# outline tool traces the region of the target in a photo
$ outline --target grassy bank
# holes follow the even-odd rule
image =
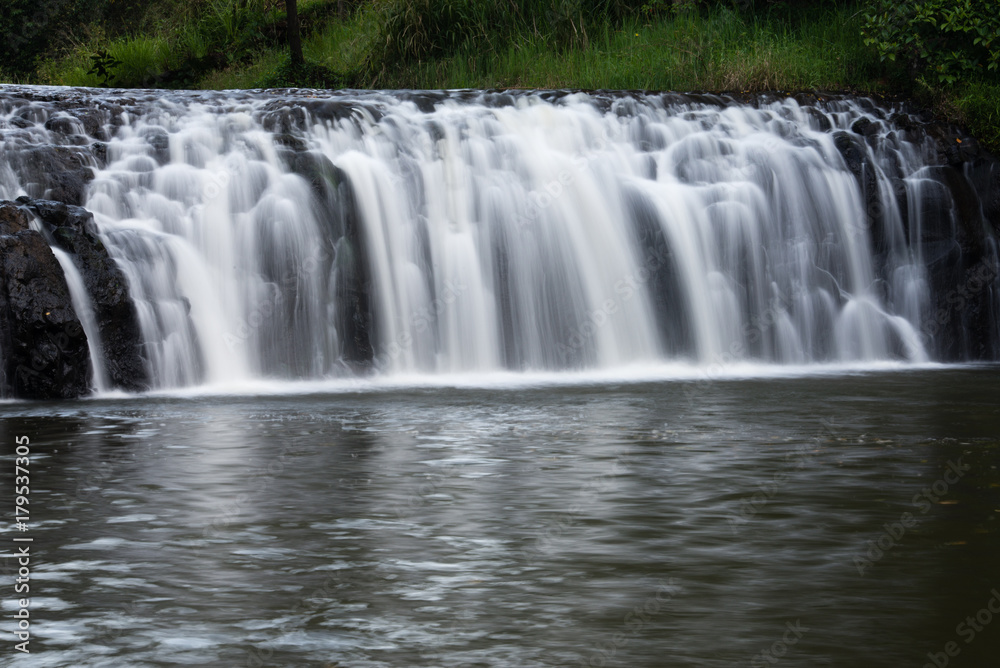
[[[830,88],[877,90],[884,73],[876,56],[866,49],[846,10],[821,10],[808,17],[776,14],[767,17],[740,14],[727,8],[716,8],[704,13],[693,12],[650,19],[633,18],[618,26],[606,24],[588,33],[586,45],[560,50],[552,48],[544,39],[530,36],[495,53],[485,54],[469,47],[452,56],[377,74],[377,81],[388,87],[499,87],[743,91]]]
[[[23,82],[76,86],[181,87],[213,89],[297,86],[376,88],[533,88],[632,89],[737,92],[822,90],[908,96],[967,128],[995,151],[1000,152],[1000,84],[995,73],[972,77],[944,88],[915,77],[904,64],[885,61],[862,38],[863,3],[766,4],[764,9],[738,11],[723,3],[680,12],[664,9],[669,3],[646,3],[661,11],[610,11],[599,18],[548,13],[541,26],[532,12],[499,20],[496,16],[472,14],[473,2],[463,4],[470,16],[438,16],[447,3],[429,3],[423,14],[401,15],[394,0],[347,4],[354,10],[344,16],[336,0],[300,0],[305,57],[317,67],[306,72],[290,70],[284,51],[284,5],[274,0],[200,0],[168,19],[162,18],[138,34],[107,35],[98,25],[39,63],[36,74]],[[95,54],[104,54],[114,65],[109,76],[94,70]],[[448,19],[451,29],[433,23]]]

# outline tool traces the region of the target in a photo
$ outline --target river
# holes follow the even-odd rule
[[[4,488],[12,481],[15,436],[31,438],[31,651],[9,665],[49,667],[284,666],[680,666],[922,666],[934,657],[953,666],[991,666],[1000,652],[997,556],[1000,552],[1000,378],[996,365],[732,370],[675,375],[450,377],[421,383],[363,381],[272,386],[235,394],[210,390],[99,397],[71,403],[0,403]],[[7,590],[2,628],[12,630],[13,597]],[[5,522],[4,544],[17,533]]]

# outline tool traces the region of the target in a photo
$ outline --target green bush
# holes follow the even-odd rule
[[[39,58],[56,44],[70,40],[85,26],[102,18],[110,0],[4,0],[0,18],[0,61],[6,70],[16,75],[23,75],[32,73]]]
[[[971,133],[985,145],[989,150],[1000,154],[1000,84],[979,82],[968,85],[956,101],[960,111]]]
[[[952,84],[968,74],[996,73],[1000,64],[1000,0],[878,0],[874,9],[866,14],[863,32],[866,44],[875,47],[884,60],[901,62],[907,66],[912,74],[927,72],[935,82]]]

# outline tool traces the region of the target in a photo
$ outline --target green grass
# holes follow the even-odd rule
[[[378,39],[378,30],[377,17],[373,11],[362,11],[347,21],[331,20],[323,29],[306,38],[302,44],[305,57],[333,70],[345,74],[358,72],[368,64]]]
[[[868,51],[845,11],[823,13],[814,20],[796,24],[787,19],[755,20],[726,9],[717,9],[706,15],[689,14],[646,22],[633,21],[619,27],[606,25],[598,32],[591,30],[588,47],[556,51],[541,37],[528,37],[497,54],[463,51],[454,56],[378,72],[372,82],[383,87],[448,88],[477,88],[492,87],[743,91],[825,89],[877,90],[884,73],[877,57]]]
[[[270,49],[261,52],[250,64],[234,64],[222,69],[211,71],[195,84],[197,88],[208,90],[221,90],[258,88],[260,83],[276,75],[287,58],[284,50]]]
[[[324,28],[303,40],[306,58],[356,81],[360,88],[598,88],[739,91],[821,89],[876,91],[884,88],[886,74],[876,55],[862,43],[859,20],[847,9],[817,11],[799,21],[777,14],[768,18],[751,18],[721,7],[706,14],[665,15],[649,21],[631,20],[622,25],[605,24],[590,27],[586,45],[559,49],[549,36],[529,33],[510,39],[500,51],[491,51],[478,44],[461,48],[456,53],[416,62],[379,62],[381,36],[376,11],[361,11],[348,21],[330,20]],[[248,72],[272,72],[280,63],[279,49],[261,51],[251,65],[214,73],[200,82],[200,87],[250,87],[261,80]]]

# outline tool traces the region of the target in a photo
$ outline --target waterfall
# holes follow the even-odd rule
[[[106,392],[112,388],[107,376],[104,359],[102,353],[103,347],[91,300],[86,290],[83,278],[69,254],[59,248],[53,247],[52,251],[63,270],[69,291],[73,301],[73,305],[88,340],[91,365],[93,372],[93,388],[99,392]]]
[[[928,147],[905,141],[885,113],[849,100],[806,106],[790,98],[744,105],[653,95],[457,93],[313,93],[282,97],[266,93],[152,94],[132,100],[114,120],[102,166],[87,187],[84,206],[94,213],[102,241],[126,274],[142,328],[143,350],[155,386],[165,388],[266,378],[315,379],[373,372],[387,375],[607,369],[675,362],[702,365],[735,362],[783,364],[922,362],[934,359],[933,337],[924,325],[933,307],[921,198],[941,183],[928,174]],[[875,141],[845,138],[860,118],[877,129]],[[8,177],[3,192],[19,192]],[[857,166],[844,150],[860,155]]]

